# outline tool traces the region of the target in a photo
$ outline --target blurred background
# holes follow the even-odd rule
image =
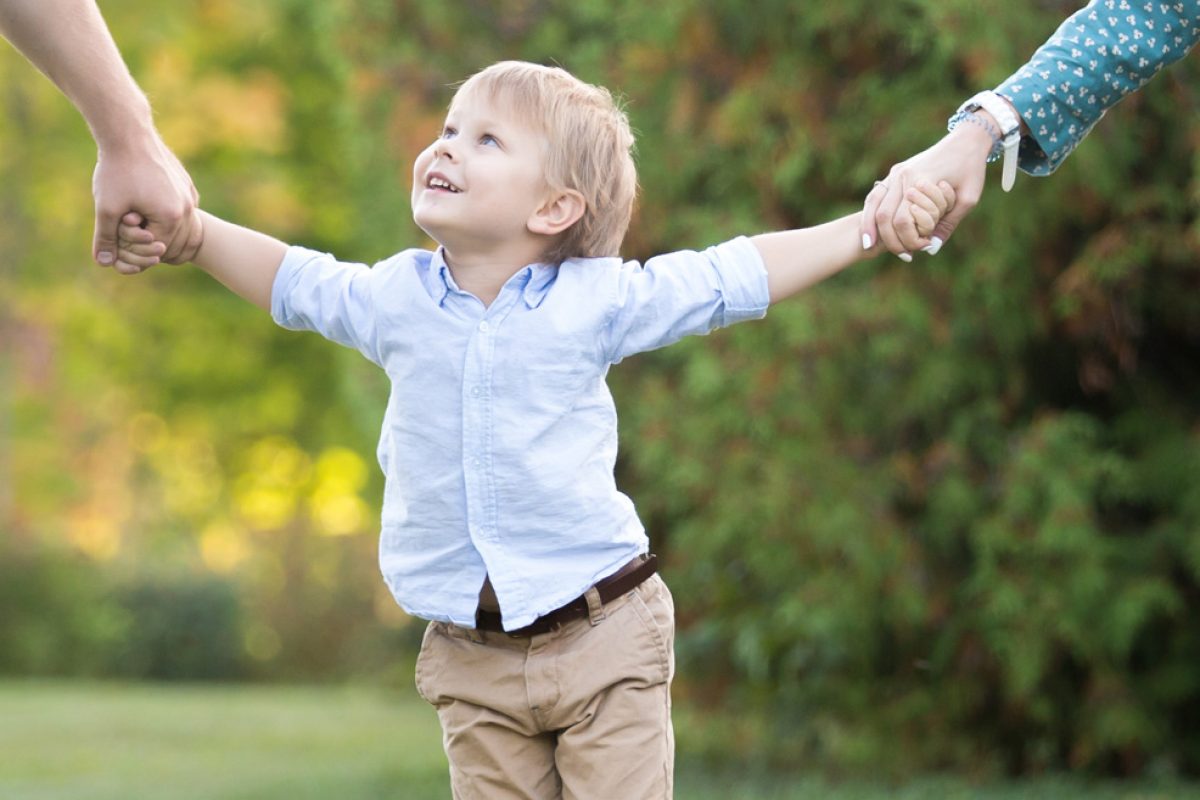
[[[773,310],[767,319],[629,360],[610,373],[623,424],[618,482],[636,501],[677,599],[681,747],[699,759],[842,774],[1017,776],[1053,772],[1112,777],[1200,774],[1200,69],[1193,55],[1120,104],[1051,179],[1021,177],[1006,196],[993,168],[982,204],[936,259],[870,261]],[[354,353],[315,337],[285,332],[193,268],[162,266],[129,278],[91,264],[93,142],[74,107],[12,49],[0,48],[0,671],[13,678],[408,686],[423,624],[397,609],[378,575],[375,552],[382,477],[373,454],[387,392],[385,376]],[[100,5],[135,76],[152,100],[163,136],[191,171],[207,210],[290,241],[369,263],[426,241],[409,219],[411,160],[437,133],[455,82],[499,58],[556,63],[621,95],[637,133],[641,196],[624,257],[706,246],[738,234],[815,224],[858,209],[873,180],[938,138],[961,100],[1008,77],[1079,3],[1052,0],[742,1],[645,0],[203,0],[107,0]]]

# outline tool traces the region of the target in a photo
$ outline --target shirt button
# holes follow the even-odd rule
[[[478,326],[478,330],[484,333],[488,332],[490,326],[487,320],[481,320]]]
[[[477,458],[473,458],[471,463],[473,467],[478,468],[481,466],[481,459]]]
[[[471,389],[471,395],[474,397],[479,397],[481,393],[480,387],[476,386]]]

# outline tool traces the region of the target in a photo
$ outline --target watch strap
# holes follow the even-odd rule
[[[1017,168],[1021,121],[1008,102],[994,91],[982,91],[973,96],[960,106],[960,111],[972,111],[982,109],[992,116],[1000,127],[1001,133],[1001,140],[999,144],[1003,154],[1002,176],[1001,183],[1002,189],[1007,192],[1011,190],[1015,182]]]

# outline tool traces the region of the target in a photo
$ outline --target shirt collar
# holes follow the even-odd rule
[[[558,267],[539,263],[526,267],[523,271],[527,276],[522,293],[522,298],[528,308],[533,309],[539,307],[552,285],[558,273]]]
[[[525,267],[508,280],[513,288],[521,292],[522,300],[529,309],[537,308],[541,304],[557,276],[558,267],[541,263],[535,263]],[[452,292],[461,292],[456,284],[445,260],[443,248],[438,247],[432,256],[428,269],[422,277],[431,297],[439,306],[443,305],[447,296]]]
[[[444,258],[443,249],[439,247],[433,253],[427,270],[422,273],[422,280],[430,296],[439,306],[443,305],[446,297],[452,289],[457,290]]]

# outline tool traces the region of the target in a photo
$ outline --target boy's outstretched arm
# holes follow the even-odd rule
[[[198,209],[193,224],[200,227],[201,244],[191,261],[239,296],[269,312],[273,285],[277,271],[287,251],[287,244],[265,234],[223,220]],[[163,244],[153,240],[152,234],[139,227],[141,220],[137,214],[128,214],[122,221],[119,233],[120,258],[126,262],[140,265],[142,261],[156,262],[162,254]]]
[[[750,240],[758,249],[766,267],[770,302],[774,304],[815,284],[857,262],[877,254],[878,246],[870,251],[863,251],[859,235],[861,212],[816,226],[753,236]]]
[[[773,304],[817,283],[860,260],[880,254],[885,250],[878,242],[872,250],[864,251],[862,247],[859,212],[824,224],[806,228],[762,234],[749,239],[759,251],[766,267],[770,300]],[[907,197],[913,204],[914,221],[922,236],[928,237],[939,220],[954,204],[954,193],[949,184],[942,182],[937,187],[927,183],[910,189]]]

